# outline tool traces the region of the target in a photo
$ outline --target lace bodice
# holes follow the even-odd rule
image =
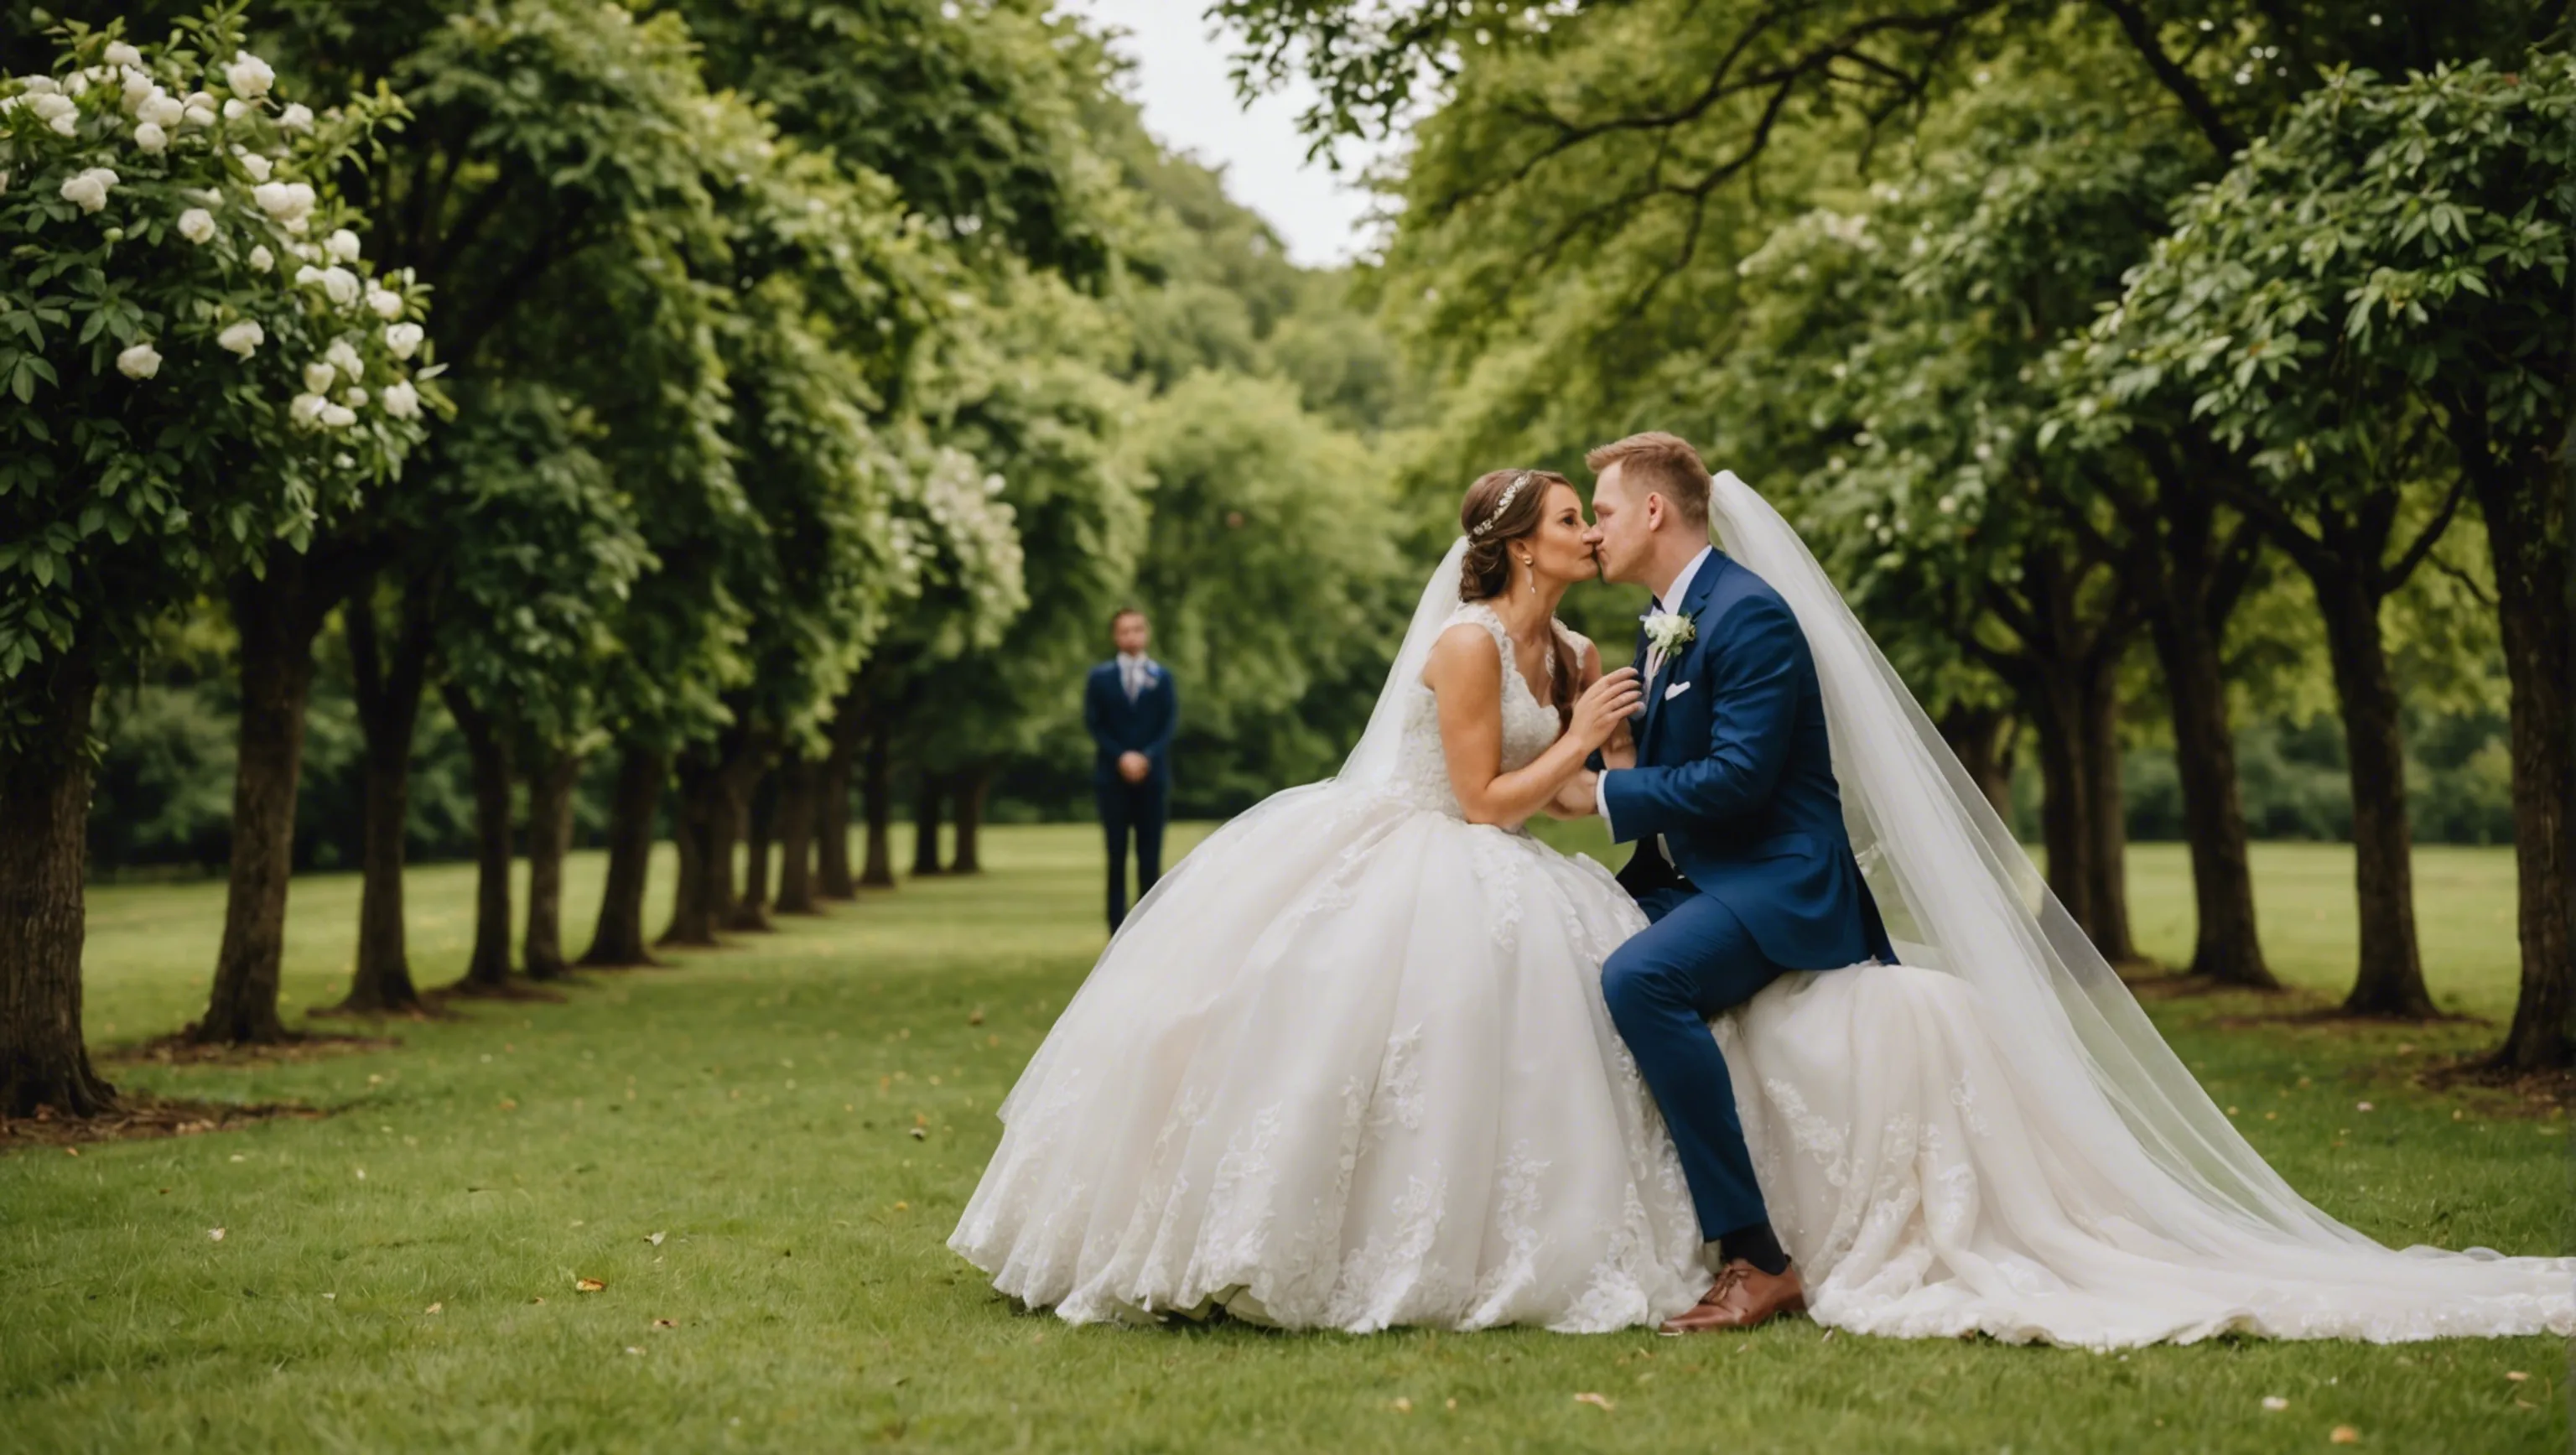
[[[1508,632],[1498,615],[1482,601],[1461,605],[1442,628],[1468,622],[1484,629],[1495,642],[1503,666],[1501,770],[1511,772],[1526,766],[1553,745],[1560,733],[1558,712],[1535,698],[1518,666]],[[1451,784],[1439,729],[1436,693],[1417,682],[1412,688],[1401,741],[1394,787],[1408,801],[1457,817],[1465,816]],[[1558,628],[1580,653],[1586,640],[1559,623]]]

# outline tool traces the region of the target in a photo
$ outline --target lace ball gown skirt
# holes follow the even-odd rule
[[[2298,1203],[2268,1225],[2222,1210],[2155,1165],[2107,1105],[2089,1105],[2088,1088],[2039,1086],[1991,1032],[1975,989],[1956,977],[1908,965],[1786,975],[1717,1027],[1774,1225],[1804,1271],[1813,1318],[1847,1330],[1897,1337],[1986,1336],[2100,1348],[2192,1341],[2235,1330],[2275,1338],[2339,1338],[2389,1343],[2443,1337],[2576,1332],[2576,1260],[2381,1247]]]
[[[1403,1323],[1461,1330],[1520,1323],[1579,1333],[1655,1322],[1688,1308],[1709,1284],[1691,1202],[1673,1151],[1599,994],[1599,963],[1645,919],[1600,866],[1388,792],[1325,784],[1280,795],[1213,835],[1156,888],[1105,953],[1002,1107],[1005,1134],[949,1245],[992,1275],[997,1289],[1077,1323],[1224,1309],[1275,1326],[1368,1332]]]

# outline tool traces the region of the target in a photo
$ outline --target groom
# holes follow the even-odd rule
[[[1744,1138],[1728,1069],[1707,1024],[1789,970],[1824,970],[1894,956],[1848,843],[1810,648],[1790,610],[1767,583],[1708,544],[1711,475],[1686,441],[1660,432],[1632,436],[1589,452],[1596,481],[1590,537],[1607,581],[1645,585],[1656,596],[1637,648],[1646,706],[1631,726],[1634,767],[1620,751],[1590,786],[1614,841],[1639,843],[1619,877],[1652,922],[1607,959],[1602,982],[1608,1008],[1670,1126],[1705,1237],[1720,1244],[1721,1273],[1707,1296],[1663,1331],[1747,1328],[1804,1307],[1804,1286],[1771,1228]]]

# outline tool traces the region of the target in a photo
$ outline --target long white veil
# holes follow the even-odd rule
[[[1713,494],[1714,523],[1728,551],[1780,592],[1808,639],[1821,684],[1838,779],[1855,849],[1903,961],[1956,976],[1975,988],[1997,1044],[2009,1047],[2030,1085],[2049,1089],[2047,1110],[2126,1204],[2164,1236],[2207,1253],[2244,1250],[2242,1240],[2348,1251],[2379,1246],[2305,1202],[2246,1142],[2157,1033],[2130,992],[2057,899],[1792,527],[1731,471],[1718,473]]]
[[[1460,585],[1468,539],[1461,535],[1446,552],[1424,588],[1365,730],[1334,782],[1346,785],[1378,784],[1392,778],[1397,768],[1403,728],[1412,693],[1419,688],[1432,646],[1461,604]]]

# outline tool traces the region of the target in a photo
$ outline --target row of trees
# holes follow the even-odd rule
[[[423,1005],[406,948],[402,874],[422,719],[435,698],[470,764],[479,890],[465,994],[567,972],[561,865],[586,764],[606,782],[607,893],[580,964],[642,964],[645,865],[666,814],[682,873],[664,944],[708,944],[884,875],[892,764],[898,761],[956,818],[961,868],[996,764],[1071,736],[1079,668],[1123,600],[1155,605],[1208,728],[1306,715],[1309,731],[1235,732],[1236,772],[1266,777],[1335,737],[1342,686],[1393,594],[1392,507],[1371,461],[1386,394],[1369,351],[1290,324],[1342,314],[1334,282],[1299,273],[1202,168],[1161,154],[1141,131],[1098,37],[1036,2],[621,6],[578,0],[359,5],[282,2],[192,16],[127,6],[99,27],[19,8],[11,43],[54,64],[0,85],[7,469],[0,495],[0,818],[35,827],[0,846],[0,1112],[108,1106],[79,1038],[82,851],[98,684],[133,680],[172,635],[217,640],[237,705],[225,928],[198,1042],[274,1041],[305,729],[318,668],[343,673],[362,745],[359,946],[344,1010],[402,1014]],[[854,784],[870,829],[861,864],[847,853]],[[531,865],[524,918],[511,901],[511,859]],[[1291,627],[1278,608],[1301,600],[1327,619]]]
[[[2478,701],[2498,658],[2509,710],[2523,989],[2498,1059],[2513,1068],[2565,1067],[2576,1053],[2576,747],[2571,747],[2568,462],[2576,76],[2561,6],[2501,0],[2423,10],[2277,0],[1835,0],[1831,3],[1305,4],[1225,0],[1247,32],[1247,84],[1305,67],[1323,96],[1308,121],[1319,139],[1426,111],[1394,190],[1403,212],[1382,287],[1392,315],[1456,384],[1444,451],[1562,461],[1622,423],[1683,428],[1776,496],[1817,544],[1971,764],[1999,781],[2008,734],[2036,745],[2050,884],[2112,959],[2134,956],[2123,888],[2120,749],[2125,711],[2142,695],[2161,706],[2190,844],[2199,928],[2191,970],[2226,984],[2272,985],[2257,929],[2234,732],[2246,701],[2315,671],[2346,733],[2361,949],[2348,1011],[2429,1015],[2411,889],[2404,699]]]

